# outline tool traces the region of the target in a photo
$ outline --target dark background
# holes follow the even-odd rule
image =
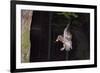
[[[30,40],[31,44],[30,53],[30,62],[34,62],[55,61],[74,60],[83,60],[90,59],[90,14],[88,13],[74,13],[79,17],[75,18],[71,16],[69,17],[71,18],[66,18],[66,16],[57,14],[59,13],[63,13],[61,12],[56,12],[40,11],[33,11],[33,13],[30,32]],[[69,28],[70,33],[71,31],[72,37],[72,50],[68,52],[66,51],[60,51],[60,48],[64,46],[63,45],[61,42],[55,42],[56,39],[58,35],[62,35],[64,30],[64,29],[69,22],[71,24]]]

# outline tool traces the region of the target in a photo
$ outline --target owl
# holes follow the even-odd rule
[[[58,38],[57,36],[56,42],[60,41],[61,42],[63,43],[63,47],[59,50],[64,51],[62,50],[70,51],[71,48],[72,50],[72,34],[68,31],[69,23],[66,28],[65,26],[64,32],[63,30],[63,35],[58,35]]]

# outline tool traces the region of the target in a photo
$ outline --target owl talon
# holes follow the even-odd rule
[[[59,49],[62,51],[65,49],[63,48]]]

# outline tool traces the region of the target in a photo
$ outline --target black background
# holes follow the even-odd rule
[[[90,39],[89,41],[90,33],[90,17],[89,13],[76,13],[78,16],[78,18],[74,18],[73,20],[66,19],[66,17],[62,15],[57,15],[57,12],[41,11],[33,11],[33,13],[30,33],[31,48],[30,53],[30,62],[34,62],[55,61],[72,60],[82,60],[89,59],[90,57]],[[69,30],[72,34],[72,47],[73,47],[71,51],[68,52],[64,51],[60,51],[60,48],[64,45],[60,42],[55,42],[56,39],[58,35],[62,35],[64,30],[64,29],[69,22],[70,20],[71,24],[69,28]]]

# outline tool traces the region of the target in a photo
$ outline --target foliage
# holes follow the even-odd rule
[[[75,18],[79,17],[78,16],[77,14],[70,12],[63,12],[61,13],[57,13],[58,15],[62,15],[66,17],[66,18],[70,20],[70,19]]]

